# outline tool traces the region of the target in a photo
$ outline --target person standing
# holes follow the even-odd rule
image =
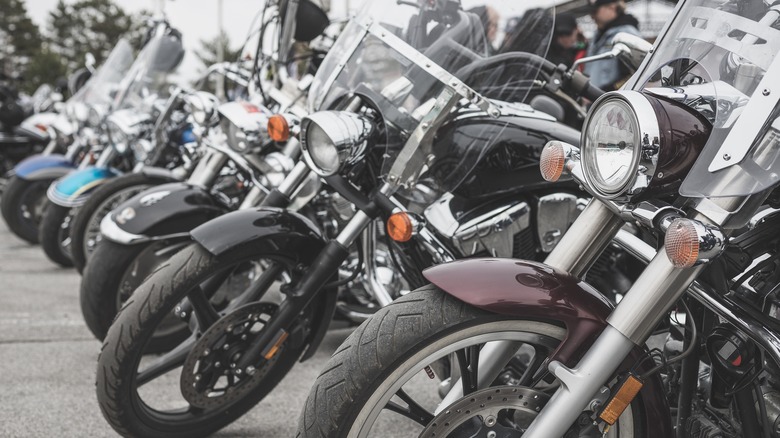
[[[598,30],[589,47],[587,55],[592,56],[608,52],[612,49],[612,40],[619,32],[626,32],[634,35],[641,36],[638,27],[638,19],[626,13],[626,5],[624,0],[588,0],[591,7],[591,16],[597,26]],[[588,63],[585,67],[585,74],[590,77],[591,83],[606,91],[617,90],[631,73],[617,58]]]
[[[583,39],[574,15],[566,13],[560,13],[555,18],[554,37],[552,41],[546,58],[551,62],[557,65],[564,64],[568,69],[572,66],[576,59],[583,56],[586,45]]]

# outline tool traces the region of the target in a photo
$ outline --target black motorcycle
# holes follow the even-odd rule
[[[97,393],[105,417],[120,433],[151,436],[204,435],[225,426],[265,397],[297,361],[311,358],[325,334],[338,303],[337,289],[357,278],[360,267],[344,277],[341,266],[361,239],[371,238],[377,218],[386,222],[388,255],[411,288],[421,283],[420,267],[494,250],[494,255],[545,251],[532,224],[542,222],[544,241],[552,246],[575,216],[577,187],[569,184],[550,185],[537,176],[538,159],[545,142],[552,139],[578,140],[580,133],[522,103],[533,89],[549,86],[593,99],[601,94],[583,77],[539,60],[547,48],[552,20],[538,38],[526,38],[524,51],[491,55],[488,38],[477,15],[461,10],[456,2],[424,6],[370,3],[351,21],[319,69],[309,94],[310,109],[321,110],[301,120],[300,135],[305,160],[311,168],[355,208],[335,239],[326,240],[318,226],[303,214],[271,208],[237,211],[200,226],[190,233],[195,242],[177,253],[140,286],[109,329],[99,361]],[[166,354],[150,360],[141,360],[162,320],[175,310],[188,324],[190,336]],[[170,377],[179,384],[167,389],[180,396],[183,409],[172,411],[156,396]],[[394,298],[378,285],[371,298],[384,305]],[[561,224],[545,223],[553,211],[565,213]],[[384,11],[398,8],[403,10],[388,23]],[[360,266],[374,257],[364,254]],[[447,214],[453,221],[434,219]],[[281,186],[277,196],[288,195]]]

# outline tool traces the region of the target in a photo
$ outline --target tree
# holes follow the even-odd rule
[[[60,56],[68,71],[74,71],[84,65],[85,56],[88,52],[93,54],[99,64],[105,59],[118,40],[124,35],[132,31],[138,36],[140,27],[138,17],[128,14],[111,0],[80,0],[68,5],[63,0],[59,0],[55,10],[49,14],[48,38],[51,51]]]
[[[200,40],[200,49],[196,51],[196,55],[201,62],[207,67],[212,65],[218,62],[218,58],[217,54],[219,45],[222,45],[224,56],[224,61],[231,62],[238,60],[241,55],[241,48],[231,50],[229,38],[225,32],[222,32],[221,34],[209,40]]]
[[[12,77],[18,75],[24,77],[26,68],[32,58],[42,49],[42,38],[39,30],[29,17],[23,0],[0,0],[0,49],[0,72]]]

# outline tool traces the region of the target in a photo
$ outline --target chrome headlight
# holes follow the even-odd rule
[[[140,139],[131,143],[131,149],[137,162],[142,162],[146,160],[149,156],[153,149],[153,144],[148,140],[144,139]]]
[[[228,146],[232,149],[240,153],[245,153],[258,146],[261,146],[269,140],[267,133],[267,125],[269,114],[267,109],[245,102],[231,102],[219,106],[220,122],[220,126],[227,139]]]
[[[305,160],[315,173],[324,177],[335,175],[348,164],[353,164],[364,156],[367,145],[367,141],[373,131],[373,123],[365,117],[350,112],[330,111],[323,111],[309,115],[301,121],[301,144]]]
[[[115,149],[120,153],[124,153],[128,150],[128,146],[139,138],[144,124],[150,120],[150,116],[146,114],[139,114],[129,110],[121,110],[113,113],[107,118],[106,122],[109,138]]]
[[[638,92],[620,91],[605,95],[595,103],[583,127],[581,156],[584,176],[588,184],[598,194],[606,198],[615,198],[627,193],[631,194],[646,187],[653,175],[658,162],[658,154],[660,147],[660,130],[657,117],[652,105],[645,96]],[[647,178],[640,178],[639,172],[646,174]]]
[[[96,106],[90,106],[88,112],[88,113],[85,117],[81,116],[77,116],[77,120],[80,122],[86,122],[89,126],[94,128],[99,127],[103,119],[104,115],[104,111],[100,108]]]
[[[211,93],[200,91],[185,95],[184,100],[186,104],[185,109],[191,114],[195,122],[202,126],[215,126],[219,121],[217,110],[219,103],[219,99]]]

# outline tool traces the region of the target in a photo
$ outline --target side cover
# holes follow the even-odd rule
[[[468,304],[492,313],[555,322],[564,325],[567,330],[567,336],[551,357],[572,368],[607,325],[606,319],[614,308],[606,298],[590,286],[565,273],[540,263],[509,259],[488,258],[463,260],[433,267],[424,271],[424,276],[432,283],[454,297]],[[661,381],[657,376],[646,381],[640,393],[647,421],[648,436],[673,436],[669,409]],[[644,350],[636,346],[623,365],[630,368],[647,355]],[[647,366],[653,361],[646,361]]]
[[[183,182],[175,182],[147,189],[121,204],[108,215],[101,227],[101,233],[107,238],[118,243],[128,244],[137,243],[190,232],[195,228],[227,212],[227,208],[204,188]]]
[[[29,157],[18,164],[14,169],[14,174],[22,179],[29,180],[40,180],[61,178],[74,170],[77,166],[63,155],[55,154],[50,155],[37,155]]]

